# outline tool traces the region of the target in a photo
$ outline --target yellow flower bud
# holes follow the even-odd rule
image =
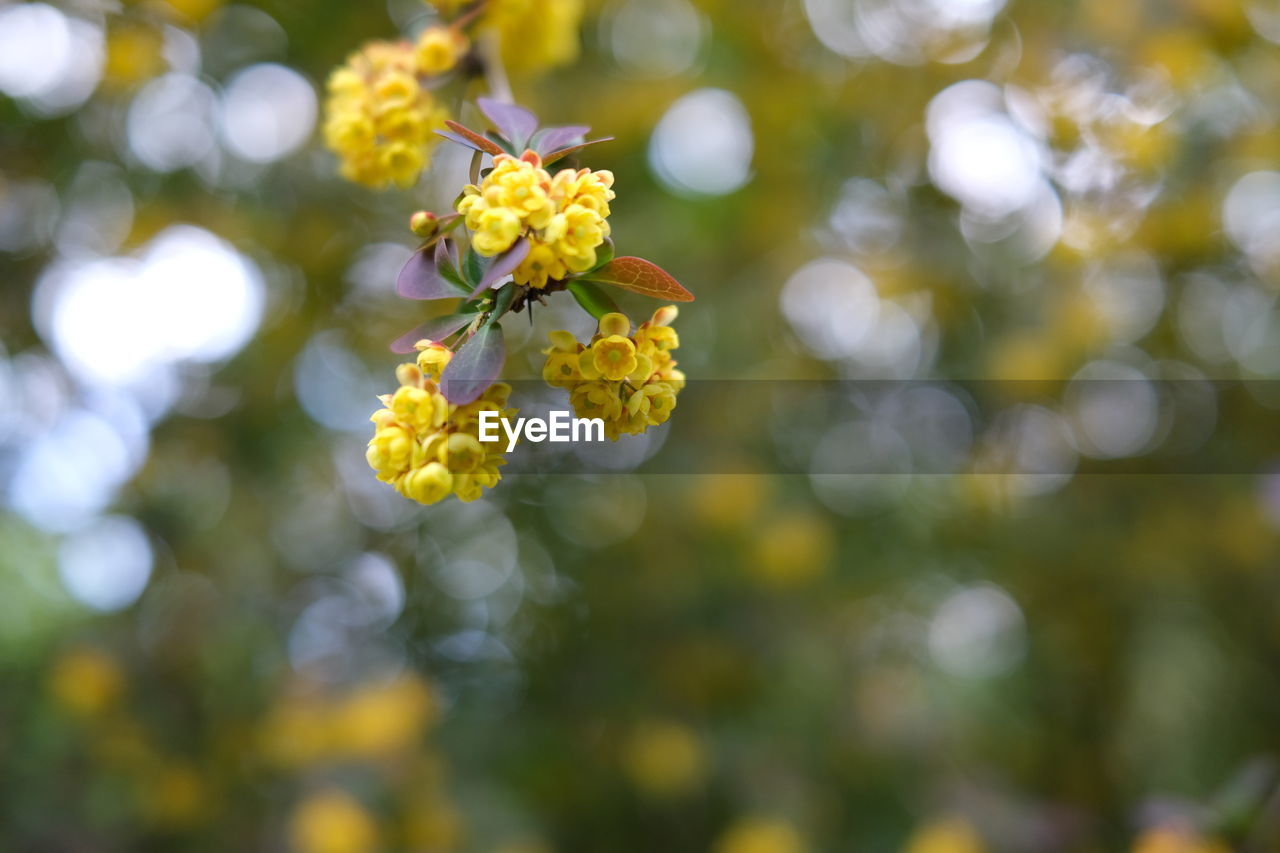
[[[615,312],[605,313],[600,319],[598,327],[600,336],[625,336],[630,333],[631,325],[630,321],[625,315]]]
[[[437,217],[429,211],[421,210],[413,214],[410,220],[410,230],[417,236],[424,239],[432,238],[439,228],[439,222]]]
[[[403,495],[420,503],[429,505],[442,499],[450,493],[453,485],[453,476],[445,465],[432,460],[422,467],[408,472],[400,482],[399,489]]]

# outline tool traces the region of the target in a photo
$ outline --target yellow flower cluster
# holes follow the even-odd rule
[[[409,42],[372,42],[350,56],[347,63],[335,69],[329,78],[324,133],[326,144],[342,159],[341,172],[345,178],[372,187],[382,187],[393,182],[404,188],[412,185],[429,162],[431,150],[441,139],[433,132],[443,127],[448,114],[419,79],[426,72],[419,64],[419,51]]]
[[[552,176],[542,167],[540,157],[528,150],[520,158],[500,153],[494,159],[494,167],[478,186],[467,185],[456,207],[473,233],[472,245],[481,256],[494,256],[509,249],[522,236],[528,237],[531,247],[528,255],[512,274],[516,283],[543,289],[549,280],[564,279],[569,273],[586,271],[597,265],[597,249],[609,234],[609,201],[615,198],[612,172],[565,169]]]
[[[477,29],[496,33],[504,63],[515,71],[537,71],[569,63],[577,57],[579,48],[579,33],[584,7],[583,0],[490,0],[478,22]],[[466,5],[466,0],[429,0],[444,16],[451,16]]]
[[[381,481],[393,484],[401,495],[424,504],[432,504],[454,493],[465,503],[480,497],[483,488],[494,486],[501,478],[498,468],[506,463],[498,449],[500,445],[478,441],[479,414],[490,410],[505,418],[515,416],[515,410],[505,407],[511,386],[501,382],[491,385],[479,399],[465,405],[450,404],[438,388],[439,376],[453,355],[446,346],[422,340],[416,362],[401,364],[396,373],[402,386],[393,394],[381,397],[385,407],[372,415],[376,433],[369,443],[365,457]]]
[[[667,420],[676,406],[677,393],[684,387],[685,377],[677,368],[670,352],[678,347],[678,336],[670,324],[678,314],[675,305],[656,310],[653,316],[630,335],[630,322],[623,314],[609,313],[600,318],[598,331],[588,346],[580,345],[568,331],[557,331],[550,334],[553,346],[544,351],[548,357],[543,369],[543,378],[551,385],[569,390],[572,404],[578,417],[603,419],[607,437],[614,441],[622,434],[638,434]]]

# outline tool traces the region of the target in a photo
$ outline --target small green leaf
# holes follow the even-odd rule
[[[618,306],[600,287],[586,280],[576,279],[568,282],[568,289],[580,306],[598,320],[605,314],[619,311]]]
[[[485,273],[486,266],[485,259],[472,248],[468,248],[461,269],[461,273],[467,285],[473,289],[478,288]]]
[[[442,238],[437,243],[435,253],[436,268],[439,276],[465,293],[471,290],[464,281],[457,268],[456,261],[447,240]]]
[[[505,285],[496,292],[492,309],[484,322],[485,326],[494,325],[510,308],[520,287],[512,282]]]

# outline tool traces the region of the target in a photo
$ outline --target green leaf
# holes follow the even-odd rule
[[[617,258],[584,276],[583,280],[620,288],[653,298],[681,302],[693,301],[694,296],[665,271],[656,265],[644,259],[629,256]]]
[[[465,292],[469,292],[470,288],[463,280],[458,270],[455,258],[449,247],[447,240],[442,238],[438,241],[435,254],[436,269],[441,278]]]
[[[484,322],[485,326],[494,325],[510,308],[520,287],[512,282],[499,289],[495,295],[492,309]]]
[[[576,279],[568,281],[568,289],[580,306],[598,320],[605,314],[619,311],[618,305],[601,288],[585,280]]]
[[[588,274],[597,270],[612,261],[615,256],[615,246],[611,238],[606,237],[604,241],[596,250],[596,263],[591,269]]]
[[[486,267],[485,259],[472,248],[468,248],[461,269],[461,273],[467,285],[472,289],[478,288],[485,273]]]

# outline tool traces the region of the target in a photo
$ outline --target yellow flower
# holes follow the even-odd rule
[[[475,217],[475,232],[472,239],[475,251],[484,256],[493,256],[505,251],[512,246],[520,234],[521,224],[519,217],[508,208],[498,207],[478,210]]]
[[[564,169],[553,178],[542,168],[540,158],[529,150],[519,158],[501,153],[494,158],[494,167],[479,186],[467,185],[455,207],[473,234],[473,248],[483,256],[494,256],[509,249],[522,235],[530,241],[530,252],[512,274],[516,283],[544,289],[550,281],[560,281],[573,272],[583,272],[597,265],[597,250],[610,233],[608,201],[614,199],[612,173]]]
[[[446,346],[426,340],[417,342],[418,355],[416,359],[416,366],[431,379],[438,380],[444,368],[452,357],[452,351]]]
[[[554,221],[547,229],[547,237],[555,244],[555,248],[571,272],[583,272],[595,266],[597,246],[601,245],[610,232],[609,224],[596,211],[576,203],[568,206],[563,213],[557,215]]]
[[[620,381],[626,379],[640,367],[634,342],[620,335],[612,335],[594,342],[590,348],[582,353],[579,360],[579,370],[585,378],[591,380],[603,378],[609,381]]]
[[[669,420],[685,380],[670,352],[678,346],[678,339],[667,325],[674,320],[677,312],[673,305],[658,310],[631,335],[629,321],[623,314],[609,313],[600,318],[598,329],[589,346],[580,345],[566,330],[551,333],[552,347],[543,352],[548,356],[543,368],[543,379],[553,386],[567,389],[577,416],[583,418],[601,418],[605,423],[605,435],[614,441],[622,434],[637,434]]]
[[[426,28],[420,35],[414,48],[414,56],[419,73],[430,75],[441,74],[454,68],[460,59],[470,49],[470,42],[462,32],[450,27],[434,26]]]
[[[543,378],[550,386],[570,388],[583,379],[578,369],[579,354],[583,348],[568,331],[556,331],[549,334],[553,346],[543,351],[548,357],[543,369]]]
[[[608,217],[610,213],[608,202],[615,197],[612,187],[614,180],[612,172],[606,170],[594,171],[584,168],[577,170],[566,169],[559,171],[553,180],[551,192],[554,197],[568,203],[575,203],[594,211],[602,217]]]
[[[406,474],[403,484],[403,491],[406,496],[420,503],[429,505],[446,497],[453,490],[453,476],[444,464],[433,461]]]
[[[393,182],[406,187],[412,185],[429,162],[431,151],[440,139],[433,131],[442,127],[447,114],[428,89],[420,84],[414,46],[408,43],[371,42],[349,57],[346,64],[334,70],[328,80],[324,135],[326,143],[340,158],[343,177],[374,187],[383,187]]]
[[[601,381],[584,381],[571,388],[571,402],[577,415],[584,418],[599,418],[605,421],[607,431],[610,424],[618,420],[623,410],[617,389],[613,383]]]
[[[493,411],[501,417],[515,416],[514,410],[505,407],[510,388],[501,382],[490,386],[477,400],[465,405],[450,404],[439,390],[438,380],[453,353],[447,348],[425,339],[417,344],[419,351],[416,361],[398,366],[396,373],[401,388],[381,398],[384,407],[370,416],[376,430],[366,449],[366,460],[379,479],[394,486],[402,496],[429,505],[453,494],[465,502],[475,499],[501,479],[499,469],[505,462],[498,443],[481,443],[478,436],[480,412]]]
[[[322,791],[307,798],[295,810],[289,822],[289,836],[291,847],[296,853],[372,853],[378,846],[377,830],[373,819],[362,805],[347,793],[336,788]]]

